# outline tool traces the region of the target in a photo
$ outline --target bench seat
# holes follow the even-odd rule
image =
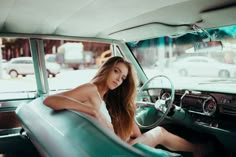
[[[124,142],[108,129],[101,126],[97,123],[95,119],[85,114],[73,111],[68,110],[58,111],[54,111],[48,107],[43,104],[43,97],[39,97],[29,103],[20,105],[16,110],[16,113],[27,135],[42,156],[49,157],[118,157],[150,157],[148,156],[165,157],[170,156],[171,153],[166,152],[166,151],[149,147],[151,152],[147,151],[148,146],[142,146],[142,144],[138,144],[134,147],[131,146]]]

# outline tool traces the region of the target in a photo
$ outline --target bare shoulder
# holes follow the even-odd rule
[[[79,86],[74,89],[73,90],[73,96],[79,100],[85,102],[86,102],[97,108],[99,108],[101,103],[101,100],[98,94],[97,88],[96,85],[95,85],[91,83],[85,83],[87,84],[83,84]]]
[[[87,83],[83,84],[71,90],[70,93],[67,93],[76,98],[84,101],[89,100],[95,96],[97,95],[97,89],[95,85],[90,83]]]
[[[84,84],[83,84],[79,86],[72,90],[74,90],[80,92],[86,92],[84,93],[90,92],[88,93],[93,92],[96,90],[96,86],[94,84],[90,83],[86,83]]]

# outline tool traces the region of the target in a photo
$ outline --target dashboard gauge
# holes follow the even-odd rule
[[[162,94],[161,97],[162,100],[166,100],[171,97],[170,93],[165,92],[165,93]]]
[[[222,98],[222,104],[229,104],[230,102],[231,101],[227,98]]]
[[[212,97],[208,97],[203,103],[203,110],[204,114],[209,116],[213,115],[216,111],[217,107],[217,105],[215,101]]]

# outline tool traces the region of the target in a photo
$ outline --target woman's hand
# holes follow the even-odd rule
[[[98,111],[97,112],[95,116],[96,119],[105,126],[113,131],[114,131],[113,126],[111,123],[111,122],[108,121],[104,114]]]

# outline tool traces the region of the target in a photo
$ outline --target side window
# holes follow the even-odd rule
[[[55,92],[59,92],[62,90],[66,90],[74,88],[83,83],[90,81],[95,74],[102,63],[112,56],[112,53],[110,49],[110,44],[100,43],[96,42],[96,43],[80,41],[52,40],[43,40],[45,56],[46,70],[48,78],[48,82],[50,93]],[[37,86],[35,78],[35,74],[30,50],[29,39],[23,38],[0,38],[1,42],[0,55],[0,101],[19,99],[30,99],[36,97]]]
[[[1,38],[0,36],[0,101],[6,100],[23,99],[27,99],[34,98],[36,93],[36,82],[34,78],[34,70],[33,68],[31,55],[29,43],[29,40],[25,38]],[[32,65],[32,66],[28,66],[28,65]]]
[[[90,81],[104,61],[106,61],[112,54],[110,48],[110,44],[88,42],[78,41],[54,40],[44,40],[44,48],[46,65],[49,76],[48,80],[50,93],[48,94],[52,94],[56,92],[59,92],[77,87],[79,85]],[[104,54],[108,54],[108,57],[105,57]]]

